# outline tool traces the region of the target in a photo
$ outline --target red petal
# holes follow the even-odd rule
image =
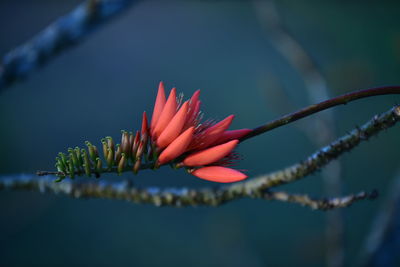
[[[243,180],[247,178],[247,175],[244,174],[236,170],[229,168],[217,166],[211,166],[209,167],[204,167],[193,171],[191,174],[199,178],[210,181],[224,183],[237,182]]]
[[[178,157],[183,153],[184,153],[187,147],[190,143],[192,139],[194,131],[194,127],[191,127],[184,132],[175,139],[160,155],[158,159],[158,163],[161,165],[171,161]]]
[[[160,82],[156,99],[153,111],[151,123],[151,130],[153,131],[156,124],[164,107],[166,100],[165,92],[164,90],[164,86],[163,82]]]
[[[139,145],[140,139],[141,135],[140,137],[140,132],[138,131],[136,131],[136,133],[132,147],[132,155],[134,159],[136,157],[136,153]]]
[[[177,106],[176,95],[176,90],[174,87],[171,91],[167,101],[162,111],[154,129],[153,136],[156,139],[162,132],[167,126],[168,124],[176,113]]]
[[[215,143],[216,144],[220,144],[225,143],[232,140],[239,139],[248,134],[253,130],[249,129],[239,129],[237,130],[225,131]]]
[[[144,110],[143,114],[142,125],[141,134],[143,135],[148,133],[148,122],[146,113]]]
[[[201,90],[197,90],[192,96],[190,99],[189,110],[187,119],[190,120],[192,117],[195,111],[196,106],[198,101],[199,101],[200,91]]]
[[[235,148],[239,141],[237,140],[232,140],[232,141],[206,149],[205,150],[194,153],[186,157],[183,162],[185,166],[201,166],[210,164],[216,162],[221,159],[225,157],[227,155]]]
[[[206,148],[212,144],[222,136],[223,132],[225,132],[229,127],[231,123],[234,118],[234,115],[231,115],[226,118],[218,123],[205,130],[198,139],[194,141],[190,148],[199,149],[201,149]]]
[[[181,132],[186,119],[189,104],[187,100],[175,115],[168,125],[157,139],[157,146],[160,148],[164,148],[168,146],[174,139],[178,137]]]
[[[197,120],[199,114],[201,102],[199,99],[194,107],[193,112],[190,112],[190,114],[188,114],[186,123],[185,124],[184,129],[186,129],[190,127],[195,126],[198,124],[196,120]]]

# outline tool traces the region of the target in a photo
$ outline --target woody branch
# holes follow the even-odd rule
[[[115,0],[111,1],[103,0],[87,0],[69,13],[59,18],[30,40],[24,44],[12,50],[5,55],[0,62],[0,91],[9,86],[15,82],[24,78],[34,70],[42,66],[61,52],[66,50],[72,47],[81,41],[100,26],[125,10],[133,3],[138,1],[130,0]]]
[[[185,188],[175,189],[164,189],[156,187],[144,188],[138,188],[128,183],[108,183],[101,181],[85,183],[79,183],[71,181],[65,181],[61,183],[55,183],[52,176],[37,178],[31,176],[0,178],[0,189],[23,190],[30,190],[43,192],[58,193],[78,198],[100,198],[126,200],[138,203],[146,203],[158,206],[195,206],[199,205],[216,206],[242,198],[259,198],[269,200],[275,200],[296,203],[316,209],[324,210],[345,207],[361,199],[375,198],[376,194],[363,192],[345,197],[321,200],[311,198],[305,195],[293,195],[283,192],[272,192],[270,188],[299,180],[311,174],[325,166],[330,162],[344,153],[353,149],[362,142],[384,130],[395,125],[400,119],[400,107],[396,106],[381,115],[375,115],[371,120],[311,155],[303,161],[278,171],[242,182],[226,186],[222,186],[215,189],[208,188],[197,190]]]

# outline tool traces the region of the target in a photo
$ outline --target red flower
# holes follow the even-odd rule
[[[153,150],[158,157],[156,164],[157,166],[172,162],[181,167],[186,167],[191,174],[199,178],[211,181],[224,183],[240,181],[248,177],[246,175],[236,170],[224,167],[230,164],[230,159],[235,157],[232,152],[239,142],[239,139],[252,131],[249,129],[244,129],[228,131],[229,126],[234,118],[234,114],[217,123],[207,121],[201,125],[200,120],[200,90],[197,90],[189,100],[180,105],[179,104],[176,97],[176,88],[172,89],[167,100],[165,95],[164,84],[160,82],[149,131]],[[144,118],[143,124],[147,125],[147,119]]]

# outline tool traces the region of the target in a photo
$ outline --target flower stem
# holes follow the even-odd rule
[[[374,96],[390,94],[400,94],[400,86],[388,86],[384,87],[381,87],[362,90],[349,93],[341,95],[319,103],[311,105],[292,113],[282,116],[282,117],[267,123],[256,128],[251,132],[247,135],[241,138],[241,142],[245,140],[259,135],[279,127],[285,125],[313,114],[327,109],[339,105],[346,104],[349,102],[359,99]]]

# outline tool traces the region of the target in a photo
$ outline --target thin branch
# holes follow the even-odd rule
[[[372,225],[370,232],[362,249],[359,266],[395,266],[395,259],[398,254],[400,245],[399,241],[400,237],[398,233],[400,224],[400,172],[398,172],[396,176],[389,186],[389,190],[388,197],[381,207]]]
[[[64,195],[76,198],[94,198],[120,200],[124,200],[136,203],[148,204],[152,204],[156,206],[173,206],[177,207],[188,206],[217,206],[226,203],[223,196],[228,193],[220,190],[205,189],[199,190],[195,190],[184,188],[169,188],[161,189],[156,187],[144,188],[143,189],[135,187],[127,181],[123,182],[106,182],[102,181],[96,182],[75,182],[70,180],[59,183],[54,183],[54,176],[47,176],[39,178],[31,175],[22,175],[19,177],[4,177],[0,178],[0,190],[19,190],[38,191],[42,193],[48,193]],[[376,192],[369,193],[363,192],[350,196],[328,199],[313,199],[306,195],[292,195],[285,192],[275,192],[267,191],[263,193],[254,195],[250,194],[241,197],[258,198],[268,200],[273,200],[298,204],[309,207],[313,209],[324,210],[347,207],[357,201],[365,199],[373,199],[377,196]]]
[[[304,83],[307,95],[311,103],[316,103],[329,98],[329,90],[327,81],[310,54],[307,50],[286,27],[276,6],[275,1],[272,0],[268,1],[253,1],[255,13],[260,23],[265,29],[271,42],[274,47],[300,75]],[[334,267],[344,266],[344,249],[343,242],[344,224],[343,217],[340,210],[333,212],[327,213],[326,234],[326,260],[327,266]],[[333,110],[328,110],[321,114],[314,120],[303,127],[299,127],[318,148],[336,138],[336,129]],[[322,171],[322,177],[324,184],[324,190],[327,195],[341,195],[341,165],[339,161],[336,161]],[[316,131],[320,134],[315,135]]]
[[[353,149],[362,142],[367,140],[371,137],[386,129],[395,125],[400,119],[400,106],[396,106],[381,115],[376,115],[369,121],[362,126],[357,128],[333,142],[329,145],[320,149],[305,160],[297,164],[291,166],[284,169],[267,175],[252,179],[243,183],[238,183],[231,186],[239,190],[261,191],[269,188],[296,181],[320,169],[344,153]]]
[[[298,111],[282,116],[282,117],[267,123],[254,129],[253,131],[241,139],[241,141],[251,138],[292,122],[335,106],[349,103],[349,102],[363,98],[374,96],[392,94],[400,94],[400,86],[389,86],[385,87],[381,87],[362,90],[349,93],[329,99],[320,103],[311,105],[304,108]]]
[[[101,25],[108,21],[116,15],[127,9],[131,4],[138,1],[130,0],[88,0],[81,4],[69,13],[61,17],[47,27],[26,43],[9,52],[4,56],[0,65],[0,91],[16,81],[26,77],[30,72],[46,63],[56,55],[78,43]]]
[[[323,211],[334,209],[347,207],[351,205],[355,202],[360,200],[369,199],[371,200],[376,198],[378,195],[377,191],[373,191],[369,193],[365,192],[361,192],[343,197],[339,197],[327,199],[316,199],[312,198],[307,195],[291,194],[284,192],[273,192],[267,191],[263,196],[264,199],[271,200],[275,200],[285,202],[294,203],[309,207],[314,210],[325,210]]]
[[[369,89],[348,93],[304,108],[296,112],[284,116],[278,119],[256,128],[247,135],[240,139],[241,142],[248,139],[264,133],[273,129],[287,124],[315,113],[334,106],[347,103],[358,99],[373,96],[391,94],[400,94],[400,86],[392,86],[388,87],[382,87]],[[378,119],[366,124],[366,131],[372,130],[372,135],[380,131],[382,127],[388,127],[387,125],[392,126],[397,120],[397,116],[393,115],[398,113],[398,107],[396,107],[386,113],[387,115],[382,118],[382,122]],[[342,143],[345,139],[354,137],[354,140],[349,140],[355,142],[355,144],[349,144],[355,146],[360,142],[363,137],[357,135],[361,134],[357,131],[353,131],[351,135],[339,139]],[[43,175],[54,174],[61,176],[65,176],[65,173],[61,172],[38,171],[37,174],[43,176]],[[115,172],[116,168],[114,166],[112,169],[102,168],[100,172]],[[141,169],[145,169],[154,167],[154,164],[148,163],[141,167]],[[131,167],[127,166],[122,172],[132,171]],[[386,117],[391,117],[394,123],[385,121]],[[348,149],[346,148],[341,148],[341,144],[332,144],[342,149]],[[79,170],[73,173],[79,175]],[[368,137],[369,132],[367,132],[362,136],[367,135]],[[96,172],[92,168],[91,173]]]
[[[245,197],[256,198],[271,198],[275,196],[267,189],[280,185],[298,180],[318,170],[345,152],[351,150],[363,141],[396,124],[400,119],[400,106],[396,106],[383,114],[377,115],[363,126],[352,131],[334,142],[311,155],[306,160],[273,173],[247,180],[247,181],[215,188],[208,188],[197,190],[184,188],[178,189],[163,189],[156,187],[142,189],[136,188],[127,182],[110,184],[100,180],[93,183],[79,184],[67,179],[60,183],[54,183],[54,177],[34,178],[30,176],[24,176],[19,179],[11,178],[1,180],[0,189],[12,189],[16,190],[23,189],[42,191],[59,192],[76,197],[90,197],[120,199],[141,203],[150,203],[155,205],[184,206],[206,205],[215,206]],[[320,201],[316,204],[310,200],[305,201],[304,205],[321,207],[327,209],[334,203],[338,203],[338,208],[363,198],[353,196],[354,200],[332,202]],[[289,198],[290,202],[300,201],[301,197]],[[279,194],[274,197],[282,200]]]

